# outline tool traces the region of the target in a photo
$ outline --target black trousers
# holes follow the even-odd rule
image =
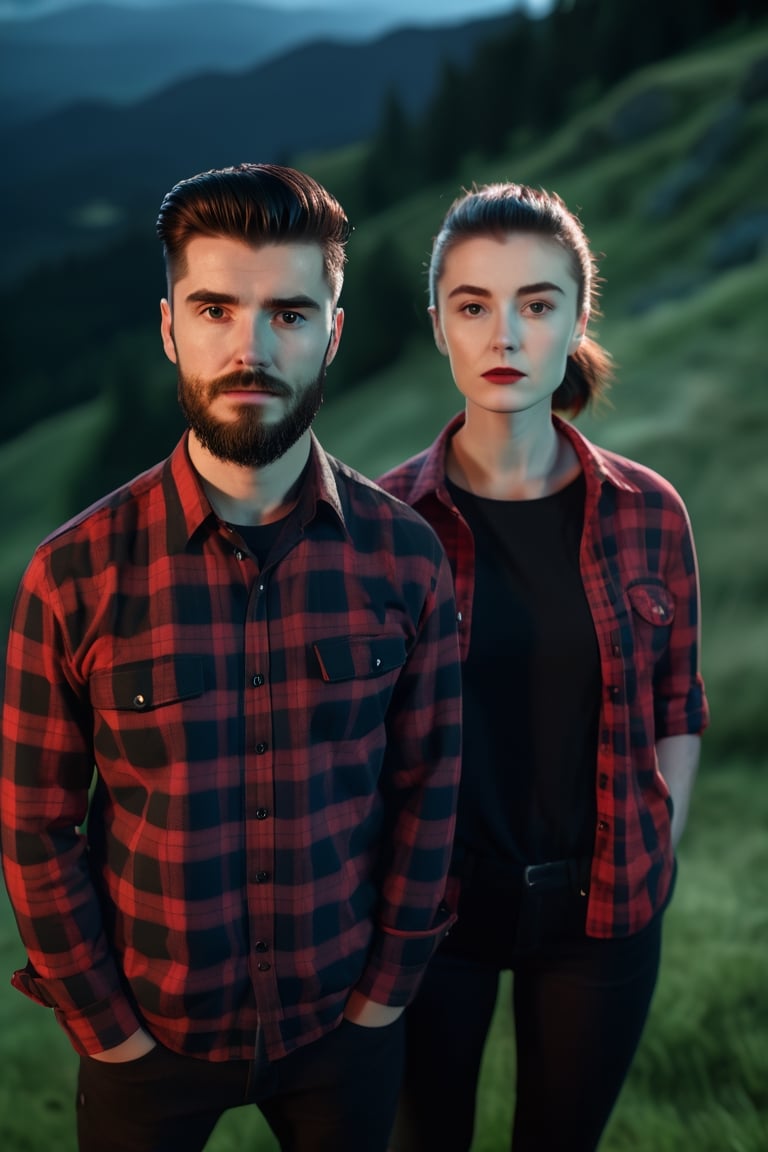
[[[515,1152],[594,1152],[627,1075],[647,1017],[658,974],[661,939],[661,914],[636,936],[612,940],[589,939],[583,932],[585,898],[570,892],[571,922],[565,916],[562,931],[536,945],[528,935],[524,949],[504,912],[503,894],[487,890],[483,899],[474,903],[432,960],[416,999],[406,1012],[406,1067],[398,1122],[390,1147],[400,1152],[468,1152],[472,1144],[480,1064],[495,1008],[501,971],[512,968],[517,1073],[513,1130],[509,1147]]]
[[[77,1098],[78,1144],[80,1152],[202,1152],[220,1116],[228,1109],[250,1103],[259,1107],[276,1136],[283,1152],[385,1152],[395,1115],[401,1079],[404,1024],[402,1015],[394,1024],[380,1028],[365,1028],[344,1020],[335,1031],[279,1061],[233,1062],[217,1063],[180,1056],[160,1046],[138,1060],[120,1064],[109,1064],[86,1058],[81,1059]]]

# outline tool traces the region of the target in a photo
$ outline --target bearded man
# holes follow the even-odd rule
[[[157,226],[166,259],[168,297],[160,303],[164,352],[177,367],[179,400],[189,426],[172,455],[60,528],[38,547],[19,588],[10,632],[3,709],[1,790],[5,879],[28,960],[12,982],[32,999],[53,1008],[80,1058],[76,1106],[80,1152],[197,1152],[225,1109],[258,1105],[283,1148],[292,1152],[384,1152],[394,1117],[402,1066],[402,1013],[454,915],[445,898],[459,776],[460,674],[452,580],[442,547],[419,515],[323,451],[311,428],[344,325],[339,304],[349,223],[337,200],[305,173],[267,163],[202,172],[176,185],[163,200]]]

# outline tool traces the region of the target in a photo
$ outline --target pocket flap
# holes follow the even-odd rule
[[[95,674],[91,679],[90,686],[91,701],[94,709],[142,711],[181,700],[203,695],[204,689],[204,674],[201,660],[196,657],[169,657],[163,659],[119,666]]]
[[[350,679],[375,677],[402,666],[406,658],[406,648],[404,635],[391,636],[335,637],[317,641],[312,645],[325,682],[336,682]]]

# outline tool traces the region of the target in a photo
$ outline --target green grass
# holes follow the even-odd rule
[[[661,975],[644,1038],[601,1147],[604,1152],[764,1152],[768,1138],[768,999],[764,991],[768,948],[768,789],[763,765],[734,762],[721,765],[705,764],[694,794],[689,826],[682,844],[677,892],[667,914]],[[0,1144],[5,1152],[74,1152],[74,1092],[77,1059],[51,1015],[2,984],[0,988]],[[503,981],[482,1074],[478,1126],[473,1152],[504,1152],[514,1105],[514,1048],[509,1007],[510,977]],[[276,1152],[277,1146],[259,1112],[246,1107],[227,1114],[218,1125],[206,1152]],[[0,964],[7,973],[24,961],[4,894],[0,906]]]

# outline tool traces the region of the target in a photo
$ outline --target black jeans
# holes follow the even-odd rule
[[[385,1152],[395,1114],[402,1070],[404,1022],[403,1017],[383,1028],[365,1028],[344,1020],[332,1033],[276,1062],[212,1062],[180,1056],[159,1045],[139,1060],[113,1065],[86,1058],[81,1058],[77,1097],[78,1145],[80,1152],[201,1152],[221,1115],[228,1109],[250,1103],[260,1108],[285,1152]]]
[[[484,916],[479,905],[455,928],[431,962],[418,995],[406,1013],[406,1067],[399,1116],[391,1147],[401,1152],[468,1152],[472,1143],[480,1065],[496,1003],[500,972],[512,968],[517,1074],[513,1131],[509,1147],[515,1152],[594,1152],[627,1074],[644,1027],[658,975],[662,917],[658,914],[647,928],[632,937],[610,940],[587,938],[583,931],[583,908],[575,895],[572,922],[559,939],[519,949],[514,917],[505,918],[502,904],[489,893]],[[490,922],[502,927],[488,932]]]

